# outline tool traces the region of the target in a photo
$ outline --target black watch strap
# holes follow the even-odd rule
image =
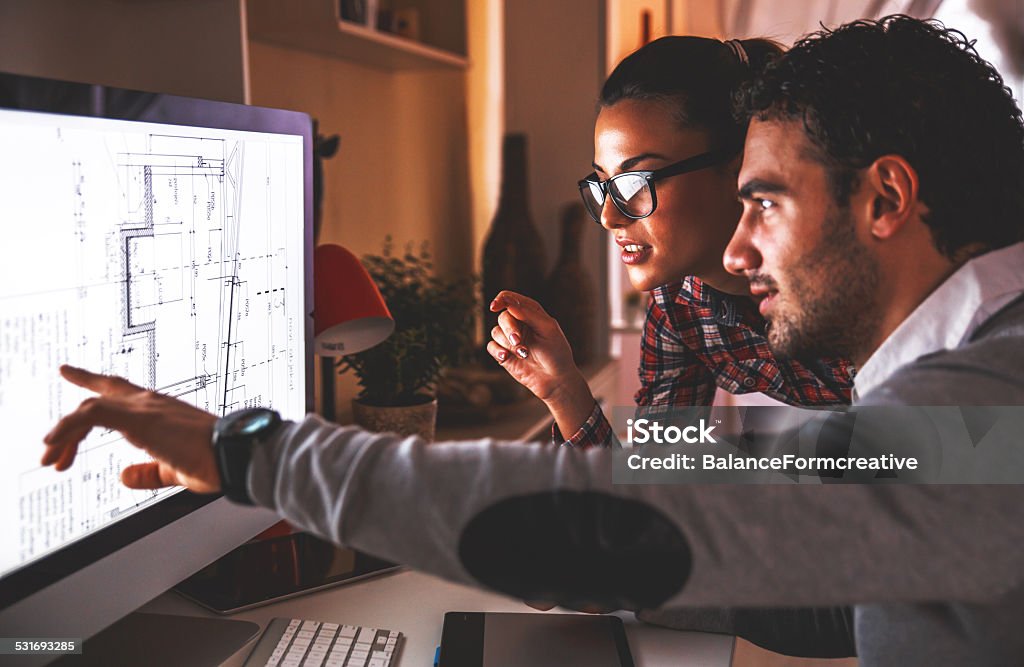
[[[264,408],[250,408],[231,413],[219,419],[214,426],[213,449],[221,480],[222,493],[229,499],[239,504],[254,505],[248,491],[247,479],[253,448],[257,446],[276,430],[281,424],[280,416],[272,410]]]

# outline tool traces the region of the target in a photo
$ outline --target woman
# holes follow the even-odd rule
[[[747,279],[727,273],[721,257],[742,213],[735,187],[746,124],[734,118],[731,107],[734,92],[781,49],[764,39],[722,41],[693,37],[666,37],[648,44],[621,61],[602,88],[595,130],[594,173],[578,183],[585,204],[593,219],[614,235],[631,281],[638,290],[653,292],[643,335],[638,406],[709,406],[718,386],[732,393],[762,392],[786,403],[805,406],[848,403],[851,385],[849,364],[839,359],[808,365],[775,359],[767,346],[764,321],[750,295]],[[515,379],[544,401],[556,421],[558,441],[576,447],[612,444],[612,431],[573,360],[572,353],[557,323],[533,300],[512,292],[501,292],[490,307],[502,312],[487,349]]]

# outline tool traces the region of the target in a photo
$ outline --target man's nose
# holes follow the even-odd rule
[[[757,248],[753,243],[751,225],[748,220],[749,216],[744,213],[739,222],[733,235],[724,252],[723,263],[728,272],[738,275],[744,275],[748,272],[758,269],[762,263],[762,258]]]

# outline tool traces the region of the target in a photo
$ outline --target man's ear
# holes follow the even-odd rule
[[[917,171],[900,155],[885,155],[875,160],[865,171],[865,180],[871,196],[871,233],[873,237],[880,239],[890,238],[903,227],[912,216],[919,206],[918,194],[919,182]]]

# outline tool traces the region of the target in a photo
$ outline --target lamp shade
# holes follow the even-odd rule
[[[378,288],[356,256],[341,246],[326,244],[316,247],[314,258],[314,320],[315,352],[321,356],[336,357],[363,351],[385,340],[394,330],[394,321]]]

